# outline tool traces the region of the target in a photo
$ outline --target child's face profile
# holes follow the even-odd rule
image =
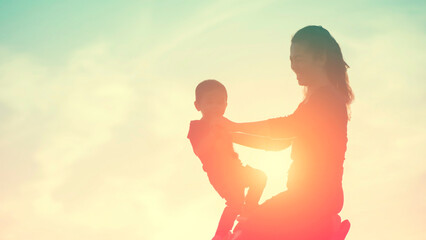
[[[195,102],[195,106],[198,111],[201,111],[203,118],[212,118],[219,117],[223,116],[227,106],[227,98],[226,94],[219,90],[214,90],[206,92],[205,92],[203,96],[200,100]]]

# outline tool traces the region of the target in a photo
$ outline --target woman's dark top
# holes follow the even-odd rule
[[[324,87],[315,91],[307,101],[302,102],[293,114],[285,117],[276,118],[268,120],[270,128],[270,137],[277,138],[281,138],[294,137],[291,155],[293,161],[289,170],[287,186],[289,193],[298,194],[304,199],[309,199],[328,213],[339,213],[343,205],[343,195],[342,184],[343,164],[345,157],[347,138],[347,123],[348,119],[346,105],[342,96],[334,89]]]

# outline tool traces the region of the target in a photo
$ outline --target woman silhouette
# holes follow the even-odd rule
[[[291,156],[293,161],[288,173],[287,190],[266,201],[250,214],[245,222],[240,222],[238,227],[242,234],[238,239],[254,239],[258,240],[279,239],[330,239],[332,232],[332,219],[337,217],[343,206],[342,178],[347,139],[348,108],[354,96],[348,81],[347,70],[348,66],[343,59],[341,49],[336,41],[327,30],[320,26],[308,26],[299,30],[292,38],[290,52],[291,67],[297,76],[298,84],[305,87],[305,97],[293,114],[286,116],[257,122],[237,123],[225,119],[225,124],[232,132],[236,132],[234,142],[254,147],[242,141],[243,133],[272,138],[293,138]]]

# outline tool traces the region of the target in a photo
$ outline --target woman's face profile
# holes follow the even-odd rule
[[[298,84],[302,86],[309,86],[313,84],[320,71],[323,71],[323,60],[314,57],[313,53],[303,44],[299,43],[292,43],[290,50],[290,55],[291,67],[297,76]]]

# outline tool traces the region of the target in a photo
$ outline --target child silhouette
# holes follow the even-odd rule
[[[227,106],[227,92],[225,87],[219,82],[215,80],[205,80],[198,85],[196,89],[196,101],[194,102],[196,109],[202,113],[202,119],[191,121],[188,136],[193,148],[194,153],[198,156],[203,165],[203,169],[207,174],[210,182],[219,195],[226,200],[226,206],[222,213],[216,233],[213,239],[216,240],[228,238],[238,215],[251,212],[257,206],[265,186],[267,178],[265,174],[261,171],[248,166],[243,166],[236,153],[233,148],[233,141],[242,145],[264,149],[273,146],[273,144],[267,144],[266,139],[239,133],[230,133],[221,122],[226,121],[223,116]],[[290,145],[287,140],[283,148],[282,144],[277,148],[282,149]],[[245,196],[245,188],[249,188]]]

